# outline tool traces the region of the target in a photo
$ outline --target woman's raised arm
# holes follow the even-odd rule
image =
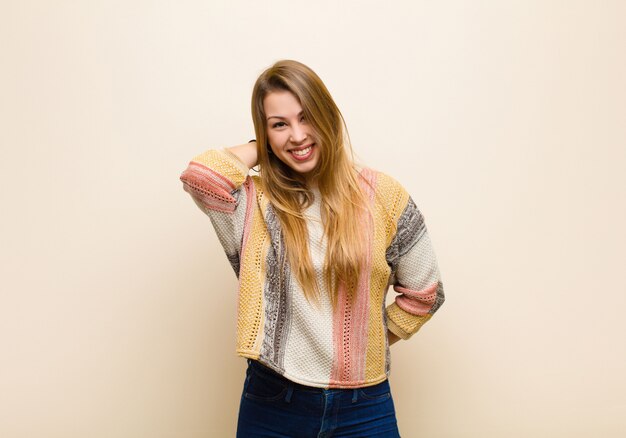
[[[227,148],[228,151],[232,153],[241,161],[248,166],[249,169],[257,165],[258,158],[257,155],[257,146],[255,140],[248,143]]]

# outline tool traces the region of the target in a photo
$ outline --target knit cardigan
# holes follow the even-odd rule
[[[321,222],[319,192],[306,212],[311,256],[318,283],[322,293],[318,307],[308,302],[287,261],[280,223],[275,210],[266,197],[259,177],[248,175],[249,168],[227,149],[207,151],[193,158],[180,177],[184,188],[203,212],[209,216],[225,253],[239,280],[236,351],[238,355],[259,361],[290,380],[309,386],[325,388],[353,388],[374,385],[386,379],[390,372],[390,356],[387,329],[403,339],[408,339],[422,327],[444,302],[443,286],[436,259],[422,215],[404,188],[391,177],[368,168],[361,170],[362,187],[369,199],[372,213],[355,225],[361,227],[368,250],[353,304],[343,287],[338,290],[338,306],[333,310],[322,276],[326,243]],[[393,303],[386,307],[385,298],[390,285],[398,293]]]

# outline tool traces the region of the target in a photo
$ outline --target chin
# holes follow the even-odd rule
[[[313,163],[311,164],[296,166],[292,167],[293,170],[298,173],[303,175],[307,175],[311,173],[317,167],[317,163]]]

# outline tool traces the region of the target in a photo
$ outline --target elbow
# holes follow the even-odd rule
[[[430,313],[433,314],[444,304],[445,300],[445,296],[443,284],[440,280],[437,286],[436,292],[435,301],[432,308]]]
[[[181,174],[180,179],[183,184],[183,189],[190,194],[196,203],[202,204],[206,209],[220,211],[228,213],[233,213],[237,205],[237,201],[231,193],[232,187],[228,184],[213,177],[209,170],[202,168],[194,163],[191,163],[189,167]]]

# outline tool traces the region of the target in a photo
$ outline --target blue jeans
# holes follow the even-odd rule
[[[286,438],[305,437],[365,437],[396,438],[400,436],[397,425],[394,405],[388,380],[372,386],[353,389],[325,389],[306,386],[290,381],[255,360],[248,359],[248,366],[240,404],[237,433],[237,437],[282,437]]]

